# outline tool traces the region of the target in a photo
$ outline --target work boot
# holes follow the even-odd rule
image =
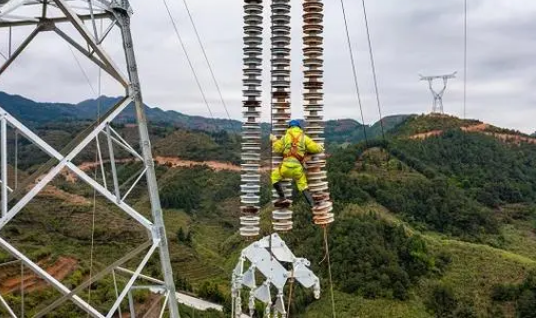
[[[311,193],[308,189],[307,189],[303,191],[303,194],[307,202],[312,209],[316,204]]]
[[[291,201],[291,200],[286,199],[283,186],[279,181],[277,184],[276,182],[273,186],[277,193],[279,197],[279,198],[275,203],[274,201],[274,206],[278,208],[288,208],[292,202]]]
[[[280,183],[282,182],[278,182],[273,184],[273,187],[276,191],[278,195],[280,200],[285,200],[285,195],[283,187],[284,186]]]

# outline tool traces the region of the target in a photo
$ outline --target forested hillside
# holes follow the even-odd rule
[[[98,98],[84,101],[77,104],[57,103],[39,103],[21,96],[8,94],[0,91],[0,106],[25,124],[35,128],[57,127],[59,123],[78,127],[82,123],[87,123],[96,119],[98,113],[104,113],[118,102],[120,98],[102,96]],[[150,107],[146,105],[145,109],[148,119],[152,126],[180,128],[189,130],[202,131],[210,133],[219,133],[223,131],[230,133],[240,133],[242,121],[216,118],[208,118],[197,116],[191,116],[175,111],[165,111],[157,107]],[[362,124],[352,119],[326,121],[326,137],[333,143],[339,144],[348,142],[355,143],[365,139],[365,132],[370,139],[382,135],[381,122],[378,122],[371,126]],[[386,116],[383,121],[385,133],[395,127],[409,117],[408,115]],[[134,107],[131,105],[114,121],[119,124],[135,123],[136,118]],[[261,126],[263,133],[266,137],[270,131],[270,126],[264,122]]]
[[[536,147],[527,136],[480,123],[443,116],[418,116],[391,121],[386,138],[369,136],[366,142],[351,143],[336,136],[337,127],[350,127],[357,140],[360,126],[344,121],[335,122],[330,143],[345,144],[345,147],[331,147],[328,165],[331,194],[335,205],[336,222],[328,229],[337,317],[409,318],[430,317],[509,317],[532,318],[536,310]],[[180,129],[155,125],[151,130],[155,155],[203,162],[210,160],[234,163],[232,167],[157,165],[157,171],[177,285],[181,289],[229,307],[229,277],[242,247],[247,244],[238,235],[240,171],[234,168],[239,162],[239,138],[232,133]],[[13,241],[34,259],[50,267],[59,262],[74,264],[61,280],[74,286],[89,274],[89,262],[92,213],[103,216],[96,225],[95,267],[102,269],[115,257],[143,241],[145,233],[111,205],[97,197],[95,209],[92,204],[93,192],[81,183],[63,176],[54,181],[55,188],[42,195],[9,226],[1,231],[0,235]],[[313,225],[311,214],[300,197],[296,199],[294,207],[295,230],[282,235],[296,254],[308,258],[322,279],[323,298],[315,302],[310,292],[297,288],[291,308],[292,317],[332,317],[322,230]],[[18,288],[4,284],[8,278],[16,278],[21,268],[15,267],[0,273],[0,291],[16,309],[21,300]],[[75,125],[70,128],[49,125],[43,132],[60,147],[80,129]],[[28,303],[39,306],[28,314],[34,313],[57,297],[47,288],[37,288],[25,296]],[[114,290],[112,277],[107,277],[92,289],[92,297],[104,307],[108,304],[106,295]],[[269,234],[270,196],[267,170],[263,174],[263,234]],[[136,188],[129,198],[141,211],[148,214],[148,199],[142,188]],[[138,162],[124,162],[119,166],[120,184],[142,168]],[[116,128],[126,140],[132,137],[136,129],[126,124],[117,124]],[[77,308],[64,305],[55,317],[77,317]],[[186,317],[224,317],[217,313],[185,312]],[[93,161],[95,148],[91,148],[76,162]],[[151,295],[140,293],[135,296],[140,303],[152,304]],[[31,171],[36,163],[28,159],[20,169]],[[25,156],[33,159],[31,145],[25,145]],[[158,276],[158,264],[152,263],[148,270]],[[4,253],[0,253],[0,262],[12,260]],[[118,284],[123,285],[126,279],[120,276]]]

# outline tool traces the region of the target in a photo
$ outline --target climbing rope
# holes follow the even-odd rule
[[[328,270],[330,289],[331,296],[332,310],[332,318],[336,318],[336,309],[335,305],[334,292],[332,274],[330,257],[329,246],[327,229],[327,225],[323,230],[324,230],[324,241],[325,249],[328,265]]]
[[[91,234],[90,259],[89,280],[91,283],[93,274],[94,256],[95,227],[96,219],[96,202],[97,192],[94,187],[93,196],[92,225]],[[98,85],[97,98],[97,111],[96,118],[97,124],[100,124],[101,101],[100,97],[102,92],[102,70],[100,67],[98,70]],[[102,158],[100,155],[100,151],[99,140],[96,136],[95,141],[97,145],[95,153],[95,166],[93,179],[97,179],[98,170],[98,166],[102,166]],[[91,284],[89,284],[88,289],[88,299],[87,303],[90,304],[91,302]],[[101,19],[100,24],[100,31],[102,35],[103,29],[103,22]],[[89,317],[89,311],[86,316]],[[90,83],[89,78],[88,79],[88,83]],[[94,34],[97,36],[97,33]]]
[[[69,44],[66,44],[70,51],[79,69],[83,75],[85,79],[93,94],[93,95],[97,95],[97,93],[93,86],[89,77],[87,73],[80,62],[72,48]]]
[[[293,300],[293,295],[294,277],[294,269],[292,269],[290,279],[289,294],[288,298],[287,313],[287,318],[290,318],[290,312],[291,304]]]
[[[384,123],[381,106],[380,96],[377,77],[376,66],[371,38],[369,27],[368,18],[366,7],[365,0],[362,0],[362,4],[365,24],[366,31],[368,43],[371,66],[376,97],[377,105],[380,118],[380,122],[383,142],[385,142],[385,134]]]
[[[117,300],[119,297],[119,295],[117,281],[115,273],[115,269],[112,269],[112,275],[114,286],[115,294]],[[118,306],[118,309],[119,317],[123,317],[122,313],[121,306]]]
[[[183,0],[183,2],[190,20],[198,42],[201,48],[210,73],[214,84],[217,90],[218,94],[227,116],[229,120],[231,120],[230,113],[229,115],[227,104],[223,96],[220,86],[216,77],[211,63],[206,52],[206,50],[200,35],[197,28],[194,20],[188,5],[187,0]]]
[[[11,58],[12,56],[12,28],[10,25],[9,29],[8,44],[8,57]]]
[[[178,27],[174,19],[170,9],[166,0],[162,0],[169,17],[174,30],[176,36],[184,53],[188,63],[193,75],[198,88],[201,94],[208,111],[212,119],[215,120],[209,103],[206,96],[203,88],[199,79],[198,75],[192,62],[189,54],[187,50],[186,46],[178,29]]]
[[[363,128],[363,132],[365,139],[366,144],[368,145],[368,139],[367,135],[364,115],[363,110],[361,95],[359,85],[355,60],[352,46],[350,36],[348,24],[346,11],[344,3],[344,0],[340,0],[343,17],[345,28],[346,37],[349,51],[354,82],[360,111]]]
[[[24,287],[25,289],[24,282],[24,264],[21,260],[20,264],[21,264],[21,305],[21,317],[24,317],[25,315],[25,292]]]
[[[14,164],[14,189],[12,190],[16,190],[18,187],[18,143],[19,145],[18,138],[18,129],[15,128],[14,135],[15,133],[15,137]]]

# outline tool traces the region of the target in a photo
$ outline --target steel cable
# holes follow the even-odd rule
[[[195,33],[197,40],[201,48],[210,73],[215,86],[219,95],[222,104],[229,120],[231,120],[227,105],[223,96],[220,86],[216,77],[211,63],[206,52],[206,50],[200,35],[197,28],[194,20],[188,5],[187,0],[183,0],[184,5]]]
[[[348,24],[346,11],[344,3],[344,0],[340,0],[344,21],[346,37],[350,56],[352,70],[355,87],[358,101],[359,104],[364,136],[366,144],[368,145],[368,139],[367,135],[364,115],[363,110],[362,102],[357,73],[355,60],[352,46],[350,36]]]
[[[383,119],[381,103],[377,77],[376,66],[371,38],[368,20],[368,16],[366,8],[365,0],[362,0],[362,4],[365,24],[366,31],[369,49],[369,52],[372,72],[373,74],[373,78],[376,97],[378,110],[380,118],[380,122],[383,141],[385,142],[385,136],[384,119]]]
[[[214,120],[214,117],[208,101],[200,81],[194,66],[189,55],[184,42],[176,24],[166,0],[162,0],[167,12],[173,27],[174,31],[179,42],[181,46],[186,58],[193,75],[198,88],[201,94],[205,104],[212,119]]]

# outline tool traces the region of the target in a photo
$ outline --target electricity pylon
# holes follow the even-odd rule
[[[456,78],[457,72],[453,72],[455,73],[442,75],[432,76],[424,76],[419,74],[421,78],[421,81],[428,81],[429,85],[429,88],[432,93],[433,97],[433,102],[432,113],[437,113],[444,114],[443,101],[443,96],[445,91],[447,87],[448,80]],[[435,91],[433,87],[433,82],[438,79],[443,79],[443,88],[439,91]]]
[[[93,124],[86,129],[64,149],[59,152],[0,106],[1,203],[0,230],[10,223],[64,168],[70,171],[146,229],[148,236],[147,241],[107,267],[102,271],[94,274],[86,281],[72,290],[44,270],[40,265],[33,261],[0,235],[0,247],[63,295],[34,316],[44,317],[67,301],[72,302],[91,317],[109,318],[121,312],[121,304],[128,299],[131,317],[135,317],[134,290],[145,289],[159,292],[164,299],[161,311],[162,315],[168,307],[170,317],[179,318],[177,300],[161,206],[158,191],[146,118],[130,28],[131,7],[128,0],[0,0],[0,28],[35,27],[28,37],[12,52],[10,43],[9,54],[5,55],[6,60],[0,67],[0,78],[35,38],[44,32],[55,33],[118,82],[125,90],[125,96]],[[10,155],[7,146],[7,128],[14,130],[50,156],[52,160],[39,169],[37,181],[28,179],[27,184],[16,189],[9,187],[7,159]],[[108,141],[113,186],[102,184],[73,164],[72,160],[94,141],[98,142],[99,135]],[[128,277],[123,289],[118,291],[111,307],[103,314],[93,305],[78,295],[97,281],[109,275],[115,276],[116,272],[127,273]],[[113,153],[113,146],[122,148],[143,162],[143,169],[128,192],[121,193]],[[141,155],[109,125],[133,102],[135,106],[140,143]],[[127,203],[126,198],[143,177],[145,177],[151,206],[152,218],[146,217]],[[114,28],[119,28],[122,38],[126,68],[121,70],[101,45]],[[159,253],[163,281],[142,275],[142,271],[155,253]],[[13,317],[19,317],[0,295],[0,305]],[[135,260],[137,256],[143,256],[133,271],[123,268],[127,262]],[[75,39],[62,30],[64,25],[72,27],[80,40]],[[109,21],[107,29],[97,30],[97,22]],[[105,170],[101,159],[101,170]],[[28,12],[36,13],[30,16]]]

